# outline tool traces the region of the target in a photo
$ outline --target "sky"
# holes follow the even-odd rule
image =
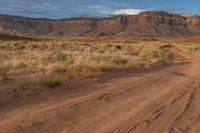
[[[39,18],[53,18],[55,19],[72,17],[87,16],[109,16],[121,14],[127,14],[131,15],[133,14],[137,14],[144,11],[167,11],[179,13],[185,13],[200,14],[200,0],[0,0],[0,14],[4,14],[21,16]]]

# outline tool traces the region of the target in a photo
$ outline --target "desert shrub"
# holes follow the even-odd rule
[[[21,50],[25,49],[26,48],[26,44],[20,41],[19,42],[15,42],[14,45],[14,49]]]
[[[0,63],[0,80],[4,81],[9,79],[8,75],[9,67],[9,66],[2,63]]]
[[[188,49],[193,52],[196,53],[200,53],[200,46],[198,45],[193,44],[188,46],[187,45],[187,49]]]
[[[67,70],[67,65],[62,62],[57,62],[59,63],[55,63],[48,66],[47,69],[49,73],[60,73],[68,71]]]
[[[167,55],[163,55],[158,58],[158,63],[164,65],[165,65],[169,63],[169,57]]]
[[[168,64],[169,60],[169,58],[167,54],[165,53],[166,52],[158,48],[145,48],[141,51],[141,55],[142,59],[152,63],[152,62],[157,63],[164,65],[164,64]]]
[[[1,68],[1,74],[4,79],[8,76],[12,79],[17,76],[27,77],[32,76],[40,76],[46,74],[50,75],[57,74],[61,74],[63,77],[63,73],[67,74],[67,76],[78,78],[87,78],[94,77],[100,75],[102,71],[105,71],[115,69],[123,69],[136,67],[140,67],[146,64],[156,63],[165,64],[168,62],[168,58],[165,53],[165,52],[158,48],[155,49],[156,45],[148,43],[148,45],[142,42],[132,43],[132,38],[130,39],[128,44],[123,40],[119,38],[112,38],[108,40],[101,38],[69,38],[69,40],[61,39],[57,40],[31,41],[0,41],[0,49],[1,47],[0,57],[5,61]],[[22,86],[27,86],[25,85],[30,84],[29,81],[21,81]],[[152,49],[144,51],[148,47],[153,47]],[[9,64],[9,70],[4,64]],[[198,50],[196,47],[190,49]],[[143,51],[141,55],[141,50]],[[51,80],[48,81],[51,82]]]
[[[116,52],[121,50],[122,48],[122,46],[120,45],[116,45],[108,44],[103,46],[105,47],[102,49],[104,49],[109,52]]]
[[[64,64],[68,65],[72,65],[74,62],[74,60],[72,59],[68,59],[64,61]]]
[[[101,69],[99,68],[92,67],[84,65],[76,65],[69,68],[69,70],[70,74],[75,78],[81,79],[82,78],[91,78],[97,76],[101,74]]]
[[[115,48],[121,50],[122,48],[122,46],[118,44],[119,45],[114,46],[117,47]]]
[[[143,63],[140,57],[134,56],[136,57],[131,57],[127,59],[127,63],[124,65],[126,69],[127,68],[140,68],[141,67]]]
[[[67,57],[68,56],[64,53],[63,53],[59,50],[53,50],[52,53],[55,60],[64,61]]]
[[[34,43],[30,43],[29,45],[28,43],[28,48],[32,50],[38,48],[38,45]]]
[[[198,54],[200,54],[200,45],[196,44],[185,44],[187,45],[180,44],[176,44],[175,46],[176,48],[186,52],[190,52]]]
[[[41,84],[50,88],[54,88],[55,87],[61,85],[62,79],[57,76],[46,76],[48,77],[44,77],[40,79]]]

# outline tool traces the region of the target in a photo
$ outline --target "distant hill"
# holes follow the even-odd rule
[[[156,12],[150,11],[152,12],[143,12],[137,15],[121,15],[109,17],[83,17],[60,19],[56,20],[52,19],[43,19],[29,18],[14,16],[4,15],[0,15],[0,32],[3,33],[13,35],[31,37],[54,37],[61,36],[59,37],[74,36],[108,36],[112,35],[129,36],[140,36],[163,37],[173,37],[188,36],[193,35],[200,34],[200,16],[194,15],[185,15],[163,12]]]

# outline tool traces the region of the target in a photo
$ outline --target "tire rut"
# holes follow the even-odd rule
[[[192,93],[191,94],[190,98],[188,100],[184,110],[183,111],[173,122],[170,126],[168,132],[171,133],[183,133],[181,132],[188,133],[192,131],[192,130],[196,128],[200,129],[200,102],[199,104],[200,98],[200,82],[198,82],[197,86],[195,86]],[[198,133],[197,130],[196,133]]]
[[[164,119],[162,117],[159,121],[159,119],[161,116],[164,117],[169,114],[170,111],[173,115],[173,112],[176,112],[176,115],[178,115],[177,109],[176,107],[186,106],[187,105],[187,101],[183,106],[183,102],[191,95],[192,91],[187,89],[189,88],[193,88],[197,85],[192,82],[186,88],[182,89],[177,89],[169,94],[166,95],[164,99],[162,96],[162,100],[158,102],[155,102],[151,104],[153,105],[149,105],[142,109],[145,111],[142,111],[141,109],[140,113],[135,116],[134,116],[126,121],[124,121],[124,123],[116,129],[111,132],[116,133],[135,133],[139,132],[152,131],[151,126],[154,127],[155,125],[155,121],[158,121],[157,123],[162,120]],[[159,129],[153,128],[153,129],[155,130],[151,132],[156,132],[160,133]],[[164,127],[162,129],[164,132]],[[178,104],[179,106],[175,105]]]

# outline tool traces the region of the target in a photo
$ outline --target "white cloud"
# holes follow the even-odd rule
[[[124,9],[113,9],[105,6],[99,5],[88,5],[90,6],[86,6],[79,9],[82,9],[78,11],[81,12],[86,12],[90,11],[90,12],[102,14],[107,15],[117,15],[121,14],[134,15],[138,14],[144,11],[147,11],[144,9],[145,10],[139,9],[135,9],[133,8],[131,9],[132,8],[128,9],[130,8]]]
[[[119,10],[114,10],[113,9],[112,14],[116,15],[121,14],[134,15],[136,15],[144,11],[145,11],[147,10],[135,9],[117,9]]]

